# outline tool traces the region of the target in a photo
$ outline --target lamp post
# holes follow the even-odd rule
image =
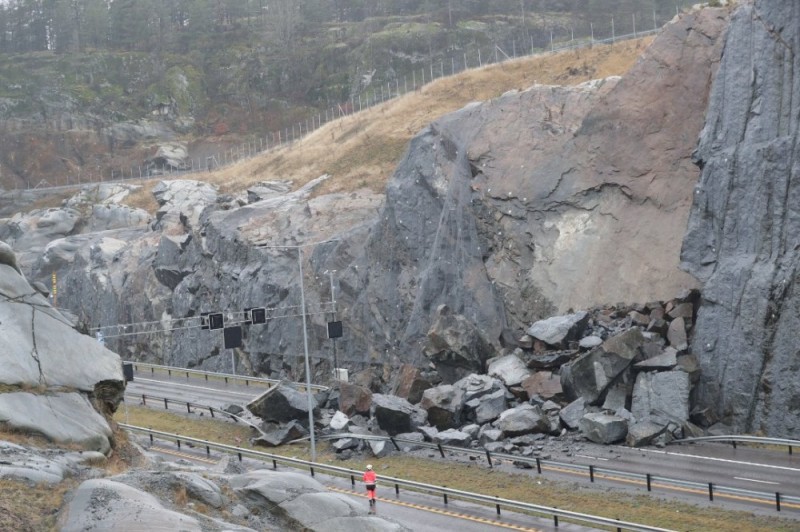
[[[301,309],[303,328],[304,352],[304,362],[306,377],[306,389],[309,425],[311,448],[311,456],[312,462],[316,462],[316,443],[314,427],[313,408],[311,386],[311,375],[308,346],[308,339],[306,317],[306,306],[304,292],[304,279],[302,259],[303,255],[301,250],[305,247],[314,246],[319,244],[335,242],[339,239],[326,240],[328,241],[311,243],[302,245],[278,245],[274,246],[266,245],[262,245],[257,247],[276,249],[296,249],[298,253],[298,264],[300,275]]]
[[[302,261],[302,247],[297,245],[298,255],[298,260],[300,275],[300,286],[301,296],[304,348],[304,358],[306,378],[306,390],[308,411],[310,440],[311,444],[311,458],[312,462],[316,462],[316,449],[312,399],[311,392],[311,376],[309,359],[306,317],[306,308],[304,294],[304,285]]]

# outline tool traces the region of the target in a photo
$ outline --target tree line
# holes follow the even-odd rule
[[[248,28],[263,32],[265,36],[288,47],[296,40],[315,33],[324,25],[360,22],[379,17],[418,16],[424,20],[452,26],[462,19],[493,14],[504,14],[524,26],[543,13],[563,13],[579,21],[628,11],[642,14],[673,9],[673,1],[637,0],[459,0],[4,0],[0,0],[0,53],[13,53],[47,51],[64,53],[97,50],[124,51],[181,51],[191,47],[192,37]]]

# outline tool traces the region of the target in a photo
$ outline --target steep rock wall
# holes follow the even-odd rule
[[[430,125],[412,141],[383,198],[363,192],[311,198],[313,186],[259,200],[203,194],[187,208],[163,206],[150,226],[69,235],[48,245],[42,260],[31,267],[34,279],[48,279],[54,269],[63,285],[58,294],[90,326],[144,322],[165,324],[146,333],[106,339],[124,357],[230,372],[231,352],[223,348],[221,334],[173,327],[175,321],[210,311],[237,312],[252,306],[296,310],[286,317],[246,331],[243,348],[232,352],[240,371],[299,378],[304,342],[298,314],[300,270],[296,246],[303,246],[305,297],[310,310],[309,349],[313,361],[332,360],[333,351],[352,368],[367,363],[422,362],[423,341],[440,303],[471,320],[494,342],[505,327],[521,330],[554,312],[606,302],[666,299],[697,282],[678,268],[678,249],[699,170],[689,160],[700,130],[727,20],[725,10],[705,9],[682,15],[659,36],[630,72],[620,79],[600,80],[577,87],[536,86],[469,106]],[[334,272],[338,318],[346,322],[345,336],[334,344],[326,339],[324,303],[331,299],[327,272]],[[174,183],[177,198],[197,185]],[[25,245],[24,234],[14,244]]]
[[[713,88],[707,119],[695,157],[702,169],[682,253],[684,267],[705,283],[694,339],[694,350],[702,363],[703,377],[698,396],[701,403],[716,408],[724,421],[741,431],[761,431],[774,436],[794,436],[800,425],[800,370],[796,334],[800,324],[800,294],[797,287],[800,225],[800,151],[798,131],[800,108],[800,5],[779,0],[759,0],[741,5],[733,17],[720,70]]]

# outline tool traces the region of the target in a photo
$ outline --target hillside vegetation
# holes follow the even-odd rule
[[[264,180],[292,180],[297,187],[325,173],[333,176],[320,188],[320,193],[348,191],[364,187],[381,192],[412,137],[438,117],[458,109],[471,102],[488,100],[512,89],[523,90],[535,84],[575,85],[593,79],[625,74],[653,39],[646,38],[626,42],[552,54],[545,54],[506,62],[440,79],[418,91],[328,124],[292,145],[279,148],[214,172],[192,174],[191,178],[200,179],[218,185],[223,192],[233,193]],[[151,180],[130,200],[133,205],[154,211],[156,206],[149,191],[157,181]]]

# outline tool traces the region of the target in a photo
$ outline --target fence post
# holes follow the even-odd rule
[[[166,398],[164,398],[164,401],[165,409],[169,410],[168,409],[168,399]]]
[[[399,497],[399,484],[395,483],[395,488],[396,496]]]
[[[351,484],[354,488],[355,486],[355,476],[351,474],[350,476],[351,482]]]
[[[715,500],[713,498],[713,483],[709,482],[708,485],[709,500],[711,501]]]
[[[652,491],[651,488],[651,474],[649,473],[646,474],[647,490],[648,492]]]
[[[537,473],[540,474],[541,474],[542,470],[541,469],[541,461],[539,457],[536,458]]]
[[[445,458],[445,455],[441,444],[437,444],[438,449],[442,458]]]
[[[237,453],[239,462],[242,462],[242,454],[243,453],[239,452]]]
[[[590,482],[594,483],[594,467],[593,465],[589,465],[589,468]]]
[[[781,510],[781,497],[779,492],[776,492],[775,495],[776,507],[776,509],[779,513]]]
[[[493,466],[491,458],[491,455],[489,450],[487,450],[485,451],[488,463],[490,468],[494,467]]]

